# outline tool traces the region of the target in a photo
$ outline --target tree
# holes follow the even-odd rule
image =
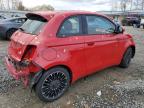
[[[54,11],[54,8],[50,5],[40,5],[42,6],[37,6],[33,8],[32,9],[32,10],[39,11],[48,11],[46,10],[50,11]]]
[[[10,10],[10,2],[11,1],[7,0],[8,9]]]
[[[132,10],[133,6],[133,0],[130,0],[130,10]]]
[[[22,2],[20,0],[17,8],[17,9],[22,11],[25,10],[25,7],[24,7]]]
[[[128,0],[121,0],[121,4],[120,2],[121,5],[121,9],[124,13],[126,11]]]
[[[111,4],[112,3],[111,7],[112,5],[112,10],[119,10],[123,11],[123,12],[127,10],[132,10],[130,11],[135,10],[144,10],[144,0],[112,0]]]
[[[144,0],[142,0],[142,10],[144,10]]]

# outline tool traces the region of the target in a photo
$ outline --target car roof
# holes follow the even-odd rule
[[[128,18],[139,18],[137,17],[125,17]]]
[[[49,20],[50,16],[61,15],[66,15],[64,16],[71,15],[75,15],[86,14],[90,14],[103,16],[108,17],[106,16],[95,12],[85,11],[39,11],[35,12],[27,13],[26,16],[29,14],[35,14],[43,17],[48,20]]]
[[[4,20],[4,21],[8,21],[18,19],[25,18],[26,20],[26,17],[12,17],[14,18],[9,18]]]

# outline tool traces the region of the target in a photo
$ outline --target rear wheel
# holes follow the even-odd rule
[[[63,95],[68,88],[70,84],[70,76],[68,72],[65,68],[57,67],[55,68],[53,68],[44,73],[42,77],[36,86],[36,93],[40,99],[41,100],[47,102],[53,101],[57,99]]]
[[[136,28],[136,24],[133,24],[133,28]]]
[[[137,24],[137,28],[140,28],[140,26],[141,25]]]
[[[133,52],[131,47],[129,47],[126,51],[124,55],[120,64],[120,67],[125,68],[127,68],[129,65],[131,61],[132,55]]]
[[[6,35],[6,39],[8,39],[9,40],[12,35],[17,29],[11,29],[7,31]]]

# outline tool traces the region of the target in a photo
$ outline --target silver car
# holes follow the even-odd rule
[[[0,38],[5,39],[10,39],[10,38],[15,31],[20,27],[24,24],[22,23],[25,23],[27,19],[26,17],[15,17],[17,18],[13,18],[2,20],[0,22]]]

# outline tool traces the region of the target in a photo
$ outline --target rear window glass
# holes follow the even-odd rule
[[[28,19],[23,25],[21,28],[21,29],[23,32],[35,35],[38,35],[41,31],[44,26],[47,22],[46,21],[36,20]]]

